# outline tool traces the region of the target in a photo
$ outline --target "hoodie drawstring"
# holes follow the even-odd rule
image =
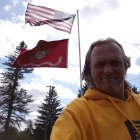
[[[130,117],[126,115],[115,103],[115,102],[112,101],[111,97],[108,97],[109,100],[114,106],[123,116],[129,120],[133,127],[139,135],[140,137],[140,132],[134,124],[132,120],[133,119],[128,118]]]

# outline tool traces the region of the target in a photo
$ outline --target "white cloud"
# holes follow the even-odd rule
[[[49,89],[45,86],[55,86],[56,89],[60,97],[60,98],[64,99],[65,98],[75,98],[76,96],[74,92],[73,93],[74,87],[70,86],[72,84],[76,84],[74,85],[78,86],[80,82],[78,79],[80,75],[77,75],[80,73],[78,73],[79,71],[76,72],[77,69],[70,69],[73,71],[70,71],[66,69],[55,69],[51,68],[49,69],[45,68],[39,69],[38,68],[34,70],[34,76],[31,80],[30,83],[22,83],[22,87],[30,91],[28,92],[34,96],[40,95],[41,91],[42,92],[45,94],[48,90]],[[58,84],[60,83],[56,84],[53,80],[57,80],[64,83],[62,84],[64,85]],[[69,86],[67,87],[65,87],[65,84]],[[41,97],[40,99],[42,99]],[[36,89],[38,90],[35,90]]]
[[[73,89],[68,88],[70,89],[63,87],[65,86],[60,85],[56,85],[56,88],[58,92],[58,97],[59,95],[60,99],[65,99],[70,98],[68,99],[73,99],[77,97],[76,94],[71,90]]]
[[[50,0],[46,1],[38,0],[32,0],[32,1],[31,3],[36,5],[40,5],[44,6],[58,10],[64,11],[65,12],[69,12],[67,13],[71,12],[76,13],[77,9],[79,9],[85,5],[86,3],[87,5],[87,1],[85,0],[75,0],[77,1],[73,0],[70,1],[62,0],[58,2],[58,0],[52,0],[54,1]],[[73,6],[70,6],[71,5]]]
[[[26,82],[26,80],[23,84],[22,82],[22,87],[28,90],[37,89],[41,92],[47,91],[46,90],[46,83],[42,82],[42,80],[43,79],[39,78],[32,77],[29,83]]]
[[[48,80],[50,79],[54,79],[59,80],[64,82],[73,83],[73,82],[78,80],[79,78],[80,76],[78,67],[69,67],[68,69],[62,68],[63,69],[59,68],[41,68],[41,69],[39,68],[35,69],[34,72],[35,75],[39,76],[40,79],[45,82],[47,78],[48,83],[49,82],[52,82]],[[77,84],[79,83],[77,82],[76,82]],[[75,80],[76,78],[77,80]]]
[[[15,7],[21,2],[18,0],[10,0],[12,3],[13,7]]]
[[[5,7],[4,5],[4,10],[7,12],[11,10],[12,6],[11,8],[11,5],[6,5]]]
[[[0,73],[4,72],[3,71],[3,69],[0,69]]]

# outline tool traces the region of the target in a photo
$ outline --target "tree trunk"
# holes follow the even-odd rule
[[[9,96],[11,96],[8,109],[8,112],[5,124],[4,130],[4,134],[5,140],[9,140],[9,129],[11,116],[13,108],[13,102],[15,99],[15,92],[17,84],[16,85],[17,81],[17,78],[18,70],[17,68],[15,78],[13,84],[13,90],[11,91],[11,95]]]

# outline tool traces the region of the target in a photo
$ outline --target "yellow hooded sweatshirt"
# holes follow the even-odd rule
[[[71,102],[64,110],[60,116],[57,120],[53,127],[51,135],[51,140],[140,140],[140,95],[138,95],[132,92],[132,90],[128,89],[128,97],[126,101],[123,101],[118,99],[102,93],[94,89],[91,89],[87,90],[84,96],[80,98],[78,98]]]

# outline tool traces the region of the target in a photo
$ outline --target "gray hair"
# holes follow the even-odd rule
[[[111,38],[107,38],[107,39],[98,40],[92,43],[86,55],[85,62],[82,73],[82,80],[86,80],[85,81],[88,85],[90,87],[94,87],[95,85],[93,80],[91,76],[91,53],[95,46],[104,44],[113,43],[117,44],[120,48],[122,50],[123,58],[126,72],[127,70],[130,66],[131,65],[130,61],[130,57],[127,57],[121,44],[116,41],[116,40]],[[126,79],[124,82],[125,82],[125,86],[128,86]]]

